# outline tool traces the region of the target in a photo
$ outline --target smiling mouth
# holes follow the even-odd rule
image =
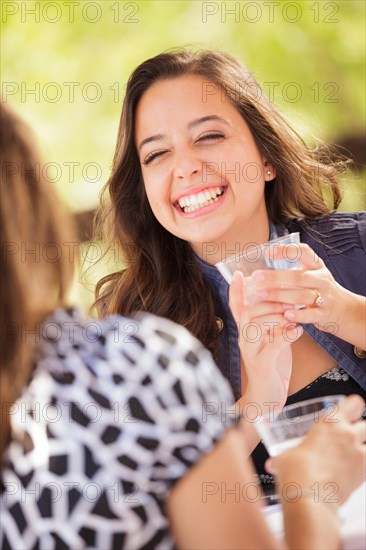
[[[198,192],[200,193],[186,195],[182,197],[178,200],[174,202],[174,206],[180,210],[185,213],[190,213],[195,211],[199,209],[213,204],[218,201],[225,191],[226,187],[223,186],[219,187],[214,187]]]

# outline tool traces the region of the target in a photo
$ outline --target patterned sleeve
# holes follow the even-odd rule
[[[223,436],[228,426],[236,422],[236,414],[233,408],[234,398],[229,384],[215,364],[210,353],[183,328],[167,320],[148,315],[131,322],[136,332],[126,340],[123,328],[119,333],[125,344],[119,346],[119,353],[128,358],[134,371],[133,382],[134,392],[127,397],[130,422],[124,424],[124,429],[137,437],[136,443],[144,453],[145,459],[140,473],[145,472],[146,477],[143,481],[151,485],[150,490],[165,496],[167,491],[178,480]],[[109,351],[118,349],[115,344],[109,346]],[[126,321],[120,321],[124,327]]]

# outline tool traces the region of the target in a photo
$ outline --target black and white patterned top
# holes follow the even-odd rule
[[[221,413],[234,403],[230,386],[215,365],[209,353],[184,329],[168,321],[148,315],[138,321],[115,316],[103,321],[84,320],[77,311],[58,310],[43,326],[35,369],[31,381],[11,410],[12,438],[6,453],[2,476],[1,509],[1,549],[76,549],[87,548],[166,549],[175,547],[165,512],[165,502],[172,487],[222,436],[233,415]]]

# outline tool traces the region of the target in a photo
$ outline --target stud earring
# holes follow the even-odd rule
[[[271,173],[271,171],[267,170],[266,173],[268,175],[272,174]]]

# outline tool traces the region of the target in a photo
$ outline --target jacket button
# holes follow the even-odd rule
[[[361,359],[366,358],[366,350],[364,350],[360,347],[354,346],[354,353],[357,357]]]
[[[224,323],[222,319],[220,317],[216,317],[216,323],[217,331],[220,332],[222,331],[224,327]]]

